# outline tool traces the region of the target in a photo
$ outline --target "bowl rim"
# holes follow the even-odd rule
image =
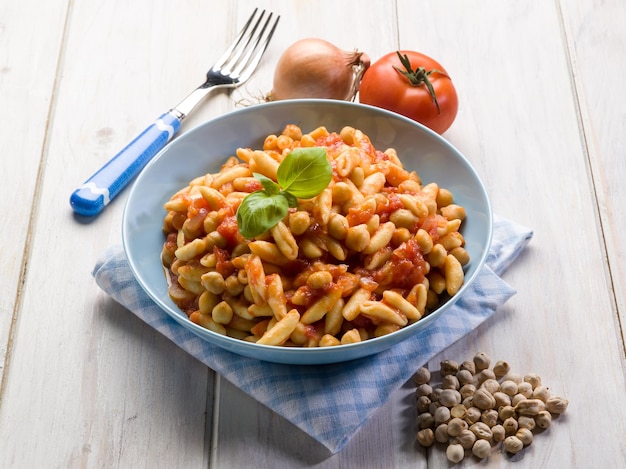
[[[210,342],[224,349],[237,354],[272,362],[290,364],[320,364],[342,362],[380,352],[406,339],[423,328],[443,314],[460,299],[482,270],[490,250],[493,236],[493,213],[491,203],[484,183],[471,163],[454,145],[440,135],[419,123],[394,112],[372,106],[354,102],[325,99],[294,99],[257,104],[253,106],[234,110],[207,120],[186,131],[157,153],[141,172],[132,185],[123,210],[122,227],[122,245],[133,275],[141,288],[169,317],[188,330],[203,339],[211,338]],[[300,105],[342,106],[360,109],[392,119],[403,121],[429,134],[461,160],[480,187],[486,207],[486,241],[479,259],[472,259],[472,263],[476,263],[476,268],[465,279],[458,293],[448,298],[435,309],[419,320],[387,335],[372,338],[361,342],[330,347],[295,347],[259,344],[219,334],[194,323],[185,316],[182,310],[175,311],[161,300],[146,284],[139,268],[130,249],[129,221],[131,201],[147,170],[167,154],[176,142],[193,136],[225,120],[236,119],[238,115],[274,107],[296,107]],[[357,354],[363,347],[372,351],[365,354]],[[344,354],[346,358],[337,358],[336,354]]]

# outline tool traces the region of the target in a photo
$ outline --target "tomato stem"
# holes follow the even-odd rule
[[[435,69],[428,71],[423,67],[419,67],[414,71],[407,54],[403,55],[397,50],[397,54],[401,63],[404,68],[404,70],[398,67],[393,68],[407,78],[411,86],[419,86],[424,85],[426,86],[439,114],[441,114],[440,107],[432,84],[428,77],[433,73],[438,73],[447,77],[448,76],[445,72]]]

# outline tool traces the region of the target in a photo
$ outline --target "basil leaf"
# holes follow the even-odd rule
[[[282,191],[281,193],[280,191],[280,195],[284,196],[288,202],[289,207],[293,208],[297,208],[299,204],[297,198],[293,195],[291,193]]]
[[[237,211],[236,216],[238,227],[240,232],[245,238],[250,239],[263,233],[277,224],[283,218],[287,215],[289,206],[287,198],[280,194],[271,195],[264,191],[257,191],[250,194],[243,199]]]
[[[253,173],[253,176],[258,180],[259,180],[262,186],[269,195],[275,195],[280,192],[280,188],[278,184],[277,184],[271,179],[259,173]]]
[[[327,159],[325,149],[318,147],[312,147],[310,148],[297,148],[291,151],[283,160],[280,164],[277,171],[277,180],[283,191],[288,192],[297,198],[308,199],[314,197],[324,190],[329,184],[332,178],[332,169]]]

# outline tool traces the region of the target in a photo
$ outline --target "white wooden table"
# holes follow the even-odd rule
[[[626,184],[626,95],[623,78],[626,74],[626,4],[621,0],[425,0],[365,1],[241,0],[237,2],[138,0],[133,2],[45,1],[0,2],[0,107],[3,116],[0,137],[0,212],[2,216],[0,259],[0,468],[262,467],[447,467],[442,451],[424,451],[415,445],[412,388],[407,385],[384,406],[339,454],[331,455],[313,440],[236,389],[101,293],[89,273],[105,247],[121,241],[121,217],[127,191],[89,224],[74,218],[67,199],[73,190],[147,124],[201,82],[205,72],[257,4],[283,15],[277,34],[256,75],[242,91],[215,96],[185,122],[184,130],[236,108],[235,100],[270,90],[274,65],[285,46],[304,36],[322,37],[343,48],[365,50],[374,59],[399,48],[419,50],[440,60],[453,78],[460,96],[460,115],[445,137],[468,156],[487,186],[496,213],[535,229],[533,242],[503,277],[519,291],[491,320],[431,361],[432,369],[444,358],[462,360],[479,351],[510,361],[516,371],[539,373],[555,392],[571,400],[567,413],[523,452],[512,458],[496,450],[485,464],[466,458],[464,466],[569,468],[626,467],[626,415],[624,325],[626,318]]]

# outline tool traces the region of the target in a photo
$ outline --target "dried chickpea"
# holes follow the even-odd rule
[[[441,385],[443,389],[450,389],[459,390],[460,386],[460,385],[459,381],[455,375],[449,374],[451,375],[447,375],[442,378],[442,383]]]
[[[497,380],[492,378],[487,379],[481,383],[480,388],[486,389],[492,395],[499,390],[500,386],[500,384]]]
[[[569,402],[568,400],[560,397],[554,396],[556,397],[550,397],[546,402],[546,407],[549,412],[555,414],[560,414],[565,412],[568,406]]]
[[[503,421],[502,425],[505,431],[506,435],[514,435],[517,431],[519,427],[518,422],[514,417],[509,417]]]
[[[511,398],[511,405],[514,407],[520,402],[528,399],[527,398],[524,394],[519,393],[517,394]]]
[[[417,432],[417,436],[416,437],[421,446],[426,447],[432,446],[435,440],[433,430],[429,428],[421,430]]]
[[[552,417],[552,416],[549,411],[545,410],[546,411],[539,412],[534,418],[537,426],[542,429],[546,429],[551,425]]]
[[[473,402],[474,406],[480,408],[478,409],[484,410],[493,409],[495,406],[495,400],[492,394],[488,390],[483,388],[478,388],[473,397]]]
[[[464,384],[459,390],[460,396],[461,394],[462,399],[473,396],[476,390],[476,387],[472,384]]]
[[[458,436],[462,430],[468,429],[468,423],[463,420],[459,418],[453,418],[448,421],[447,426],[448,435],[454,437]]]
[[[515,435],[522,443],[526,446],[530,445],[533,441],[533,434],[531,430],[527,428],[523,427],[519,428]]]
[[[428,412],[424,412],[417,416],[417,420],[416,422],[419,429],[433,428],[434,424],[434,418],[432,414]]]
[[[522,415],[518,417],[518,428],[526,428],[532,431],[536,426],[536,421],[534,417]]]
[[[473,357],[473,361],[475,366],[476,373],[489,368],[490,367],[491,359],[487,354],[483,352],[479,352]]]
[[[480,420],[482,415],[482,414],[481,410],[476,407],[471,407],[469,408],[468,408],[463,418],[470,425]]]
[[[471,449],[475,442],[477,438],[476,434],[469,429],[461,430],[461,433],[456,437],[456,441],[465,449]]]
[[[496,402],[496,408],[499,408],[504,406],[511,405],[512,401],[511,402],[511,397],[507,394],[503,392],[499,391],[496,392],[492,394]]]
[[[477,422],[473,424],[468,428],[476,435],[476,437],[480,439],[491,440],[492,436],[491,430],[489,426],[483,422]]]
[[[491,449],[490,443],[486,440],[482,439],[477,439],[472,447],[472,454],[480,459],[484,459],[489,456]]]
[[[518,384],[511,380],[505,380],[501,382],[500,387],[500,391],[506,394],[511,397],[513,397],[518,391]]]
[[[533,390],[534,389],[541,385],[541,380],[540,376],[534,373],[525,374],[523,380],[531,385]]]
[[[500,360],[495,363],[495,364],[493,368],[493,371],[496,376],[496,378],[500,379],[506,375],[510,372],[510,365],[509,363],[505,361]]]
[[[481,415],[481,421],[487,425],[487,426],[491,427],[495,426],[498,422],[499,416],[497,411],[493,409],[489,410],[485,410]]]
[[[474,375],[468,370],[464,369],[461,369],[457,372],[456,377],[460,385],[462,386],[473,383],[474,379]]]
[[[495,375],[493,371],[489,369],[486,369],[479,372],[475,375],[475,379],[479,386],[480,385],[490,379],[494,380],[496,379]]]
[[[544,402],[546,402],[550,397],[550,392],[548,388],[544,386],[541,385],[534,388],[532,397],[535,399],[539,399]]]
[[[499,425],[496,425],[491,428],[492,434],[492,439],[495,444],[504,440],[506,436],[506,432],[504,428],[501,424],[497,424]]]
[[[506,419],[514,416],[515,414],[515,408],[512,406],[503,406],[498,409],[499,416],[502,421],[506,420]]]
[[[441,404],[447,407],[451,407],[457,404],[461,403],[461,395],[458,390],[450,389],[443,389],[440,394],[438,399]]]
[[[429,396],[433,391],[432,387],[429,384],[425,383],[420,385],[416,388],[416,394],[418,397],[423,396]]]
[[[511,454],[515,454],[522,450],[524,446],[523,442],[515,436],[508,436],[503,443],[505,451]]]
[[[435,441],[437,441],[437,443],[446,443],[450,440],[450,436],[448,434],[448,424],[446,423],[441,423],[443,424],[437,426],[437,428],[435,428]]]
[[[456,464],[462,461],[465,455],[465,451],[463,447],[459,444],[452,444],[447,447],[446,451],[446,455],[448,460]]]
[[[466,415],[467,409],[466,407],[461,404],[457,404],[450,409],[450,413],[452,418],[462,418]]]
[[[438,425],[442,423],[446,423],[450,420],[451,416],[450,410],[448,407],[442,406],[436,409],[434,413],[434,417],[435,425]]]
[[[520,374],[516,373],[509,373],[503,377],[503,380],[507,380],[512,381],[516,384],[520,384],[523,380],[523,378]]]
[[[459,364],[456,362],[452,360],[445,360],[440,362],[440,373],[442,377],[444,377],[448,375],[454,375],[458,372],[459,368]]]
[[[524,396],[529,399],[532,398],[533,391],[533,387],[531,383],[525,381],[523,382],[518,384],[518,394],[522,394]]]
[[[522,401],[521,401],[515,406],[516,412],[520,415],[524,415],[533,416],[546,409],[546,404],[542,401],[538,399],[527,399]]]
[[[469,361],[464,361],[460,364],[459,369],[469,371],[473,376],[476,372],[476,367],[474,361],[468,360]]]
[[[414,382],[418,385],[427,384],[430,382],[431,376],[430,372],[427,368],[423,367],[420,367],[413,376]]]
[[[416,407],[417,411],[421,414],[428,411],[431,403],[431,399],[427,396],[420,396],[417,400]]]
[[[445,423],[439,425],[435,428],[434,435],[436,441],[443,444],[443,443],[447,443],[449,440],[448,427],[449,426]]]

